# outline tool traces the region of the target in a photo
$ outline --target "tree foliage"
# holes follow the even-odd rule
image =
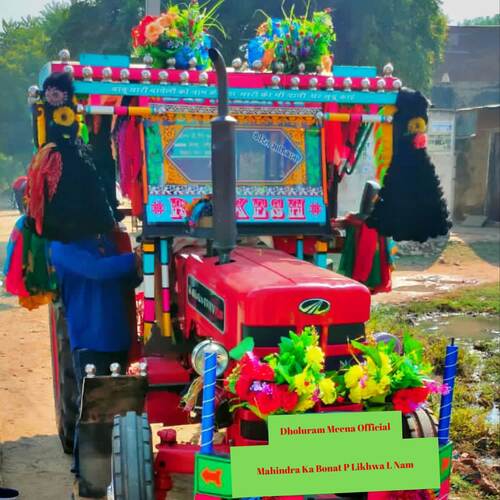
[[[460,25],[465,26],[500,26],[500,13],[493,16],[479,17],[464,20]]]

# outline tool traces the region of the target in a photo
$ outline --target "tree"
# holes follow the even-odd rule
[[[465,26],[500,26],[500,13],[493,16],[479,17],[464,20],[460,25]]]

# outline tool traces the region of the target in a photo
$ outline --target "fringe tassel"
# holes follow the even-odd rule
[[[391,123],[376,123],[374,129],[375,145],[374,150],[376,173],[376,181],[383,187],[384,178],[392,160],[393,152],[393,127]],[[393,116],[396,111],[396,106],[385,106],[380,110],[380,114],[386,116]]]

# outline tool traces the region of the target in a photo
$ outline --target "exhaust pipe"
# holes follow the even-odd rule
[[[237,231],[235,214],[236,188],[235,141],[235,132],[236,120],[229,115],[227,74],[225,62],[222,55],[217,49],[211,48],[208,53],[216,71],[218,90],[218,116],[211,121],[212,143],[212,164],[213,248],[217,252],[220,264],[229,263],[231,251],[236,247]]]

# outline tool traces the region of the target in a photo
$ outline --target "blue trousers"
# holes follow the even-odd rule
[[[121,374],[125,373],[128,360],[128,351],[114,352],[100,352],[87,349],[75,349],[72,353],[74,370],[78,393],[77,406],[80,411],[82,392],[83,380],[85,376],[85,366],[92,363],[96,368],[96,376],[103,376],[110,375],[110,365],[113,363],[119,363],[121,367]],[[78,476],[79,472],[78,443],[79,431],[79,416],[78,416],[75,428],[72,471]]]

